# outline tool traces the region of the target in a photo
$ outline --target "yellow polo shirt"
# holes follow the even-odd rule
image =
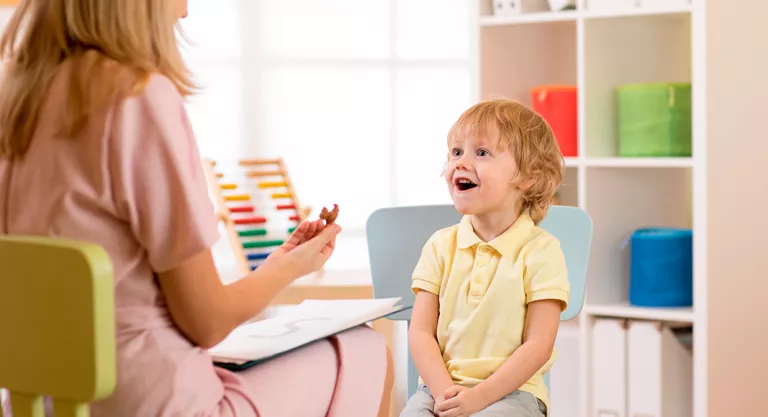
[[[538,300],[549,299],[561,300],[563,311],[569,302],[570,289],[564,257],[558,240],[546,231],[536,226],[527,212],[522,214],[508,230],[488,243],[482,241],[475,233],[468,216],[464,217],[459,224],[436,231],[424,246],[422,254],[413,274],[412,288],[414,292],[424,290],[439,296],[439,316],[437,326],[437,340],[448,371],[455,384],[473,386],[483,381],[499,368],[522,343],[527,303]],[[549,396],[542,376],[551,368],[556,356],[554,350],[550,360],[519,389],[532,393],[549,407]]]

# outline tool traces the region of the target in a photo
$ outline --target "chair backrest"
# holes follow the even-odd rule
[[[453,205],[432,205],[427,206],[393,207],[380,209],[371,214],[366,225],[366,232],[374,294],[374,298],[401,297],[404,305],[413,306],[414,297],[411,288],[412,273],[418,261],[424,245],[432,234],[438,230],[458,223],[461,219],[462,215],[456,211]],[[583,305],[586,286],[587,267],[593,228],[591,219],[585,211],[579,208],[567,206],[552,206],[540,226],[556,237],[560,242],[565,257],[571,291],[568,307],[561,314],[561,321],[573,319],[578,315]],[[409,355],[409,396],[415,391],[415,368]],[[388,317],[394,320],[410,320],[411,310],[408,309]]]
[[[414,296],[411,290],[411,277],[424,245],[432,234],[438,230],[458,223],[462,216],[452,205],[432,205],[427,206],[393,207],[380,209],[371,214],[366,225],[366,232],[374,294],[375,298],[402,297],[404,305],[413,305]],[[586,286],[586,274],[592,234],[592,221],[586,212],[579,208],[567,206],[552,206],[540,226],[558,239],[565,256],[571,287],[571,294],[568,307],[561,315],[561,320],[565,321],[575,318],[582,308]],[[410,320],[410,309],[391,316],[391,319]]]
[[[53,237],[0,236],[0,372],[0,387],[8,389],[11,394],[11,403],[15,417],[43,417],[43,396],[52,397],[55,414],[82,417],[88,416],[88,403],[107,397],[113,392],[116,381],[113,269],[107,254],[100,246]]]

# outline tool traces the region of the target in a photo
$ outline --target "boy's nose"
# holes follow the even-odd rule
[[[460,161],[456,164],[456,170],[468,171],[470,166],[470,165],[464,162]]]
[[[456,159],[456,166],[457,168],[461,167],[465,170],[469,165],[471,156],[466,153],[464,153]]]

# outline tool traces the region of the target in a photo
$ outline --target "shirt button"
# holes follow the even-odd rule
[[[485,266],[485,263],[479,260],[476,263],[476,264],[478,267],[482,267]]]

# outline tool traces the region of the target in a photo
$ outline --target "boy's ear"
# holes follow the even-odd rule
[[[533,186],[535,182],[533,178],[529,178],[519,182],[518,188],[523,191],[527,191],[528,190]]]

